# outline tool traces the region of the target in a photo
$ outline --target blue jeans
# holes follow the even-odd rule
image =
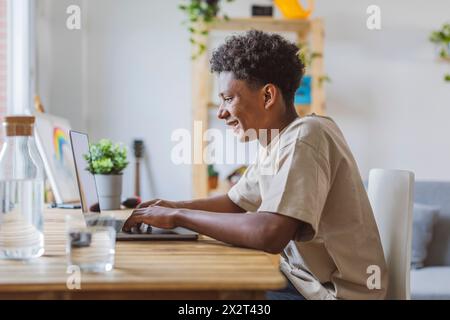
[[[286,287],[282,289],[275,291],[267,291],[266,294],[266,299],[269,300],[306,300],[297,290],[287,278],[286,278],[288,283]]]

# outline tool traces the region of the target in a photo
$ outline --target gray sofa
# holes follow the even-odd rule
[[[422,204],[435,206],[440,209],[439,215],[434,225],[432,241],[428,247],[428,254],[423,268],[411,270],[411,299],[450,299],[450,182],[439,182],[417,181],[415,184],[415,198],[413,202]]]

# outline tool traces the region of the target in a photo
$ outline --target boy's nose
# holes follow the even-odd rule
[[[217,114],[217,117],[220,119],[224,119],[228,118],[230,114],[229,113],[223,106],[222,103],[219,107]]]

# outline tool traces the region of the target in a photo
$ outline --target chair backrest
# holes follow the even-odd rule
[[[369,198],[374,214],[379,231],[389,274],[389,282],[387,294],[387,299],[410,299],[410,269],[412,234],[412,220],[414,189],[414,174],[408,171],[396,170],[372,169],[369,175],[368,192]]]

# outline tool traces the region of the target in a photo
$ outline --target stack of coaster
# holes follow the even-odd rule
[[[37,229],[34,225],[29,222],[18,212],[3,214],[1,225],[0,223],[0,248],[4,250],[12,250],[26,248],[31,248],[43,245],[43,233]]]

